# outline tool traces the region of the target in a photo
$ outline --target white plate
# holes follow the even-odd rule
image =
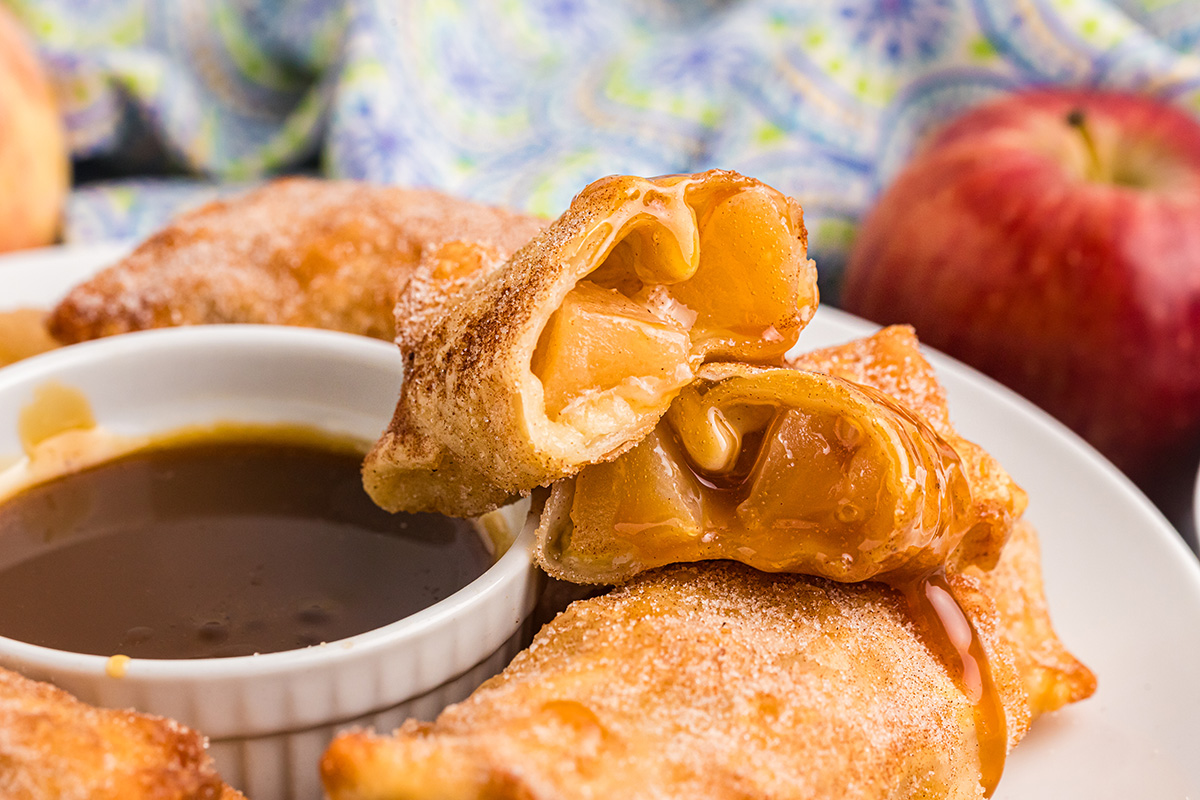
[[[1072,433],[1016,395],[943,355],[929,354],[948,392],[953,416],[962,433],[990,450],[1030,494],[1029,516],[1041,533],[1047,591],[1057,630],[1071,649],[1098,674],[1099,689],[1093,698],[1038,721],[1028,738],[1012,755],[996,796],[1000,800],[1058,800],[1065,797],[1109,798],[1200,798],[1200,628],[1200,565],[1165,519],[1125,478]],[[0,258],[0,310],[23,305],[49,306],[76,281],[119,256],[122,246],[84,249],[55,249]],[[801,340],[815,348],[864,335],[875,326],[829,308],[821,309]]]

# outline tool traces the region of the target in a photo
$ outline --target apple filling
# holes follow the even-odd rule
[[[688,362],[690,343],[687,330],[675,320],[658,318],[645,307],[610,289],[604,289],[588,281],[578,283],[551,318],[541,336],[531,364],[532,373],[542,381],[547,414],[554,420],[571,426],[589,438],[612,428],[625,410],[637,413],[657,406],[693,379]]]
[[[652,434],[617,460],[587,467],[574,478],[555,485],[544,516],[543,557],[556,575],[591,582],[619,582],[640,571],[669,563],[723,558],[737,560],[767,571],[801,572],[843,581],[921,577],[940,567],[970,527],[970,491],[957,453],[920,418],[877,390],[822,374],[797,370],[724,367],[725,377],[685,388]]]
[[[641,417],[661,415],[677,393],[693,379],[695,369],[706,360],[724,358],[760,363],[779,363],[816,307],[816,290],[804,249],[803,230],[786,198],[766,186],[682,181],[664,186],[645,182],[638,196],[623,205],[620,214],[603,218],[585,232],[577,253],[579,278],[545,322],[530,360],[530,372],[540,381],[546,419],[572,428],[589,444]]]

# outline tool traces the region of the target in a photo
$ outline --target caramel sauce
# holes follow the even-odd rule
[[[34,644],[76,652],[144,658],[225,657],[286,650],[340,639],[392,623],[448,596],[481,574],[493,562],[486,544],[472,522],[433,515],[392,515],[375,506],[360,486],[361,451],[327,437],[327,447],[296,441],[319,436],[282,428],[253,440],[215,436],[142,449],[27,488],[0,504],[0,634]],[[120,673],[129,662],[119,659],[109,666]]]
[[[992,795],[1002,775],[1007,753],[1007,735],[1006,716],[1001,696],[995,683],[986,651],[974,625],[957,600],[943,574],[936,573],[923,579],[904,582],[895,587],[904,598],[909,612],[927,647],[939,656],[960,690],[974,704],[974,718],[979,748],[982,787],[987,798]]]
[[[24,308],[11,311],[0,312],[0,368],[29,357],[54,349],[61,345],[49,335],[44,323],[45,311],[39,309]]]
[[[586,279],[648,306],[652,287],[663,286],[673,303],[688,310],[694,324],[688,324],[695,354],[702,359],[735,355],[765,364],[781,364],[787,350],[794,345],[815,301],[801,285],[800,275],[782,271],[780,265],[793,261],[796,233],[788,216],[787,199],[766,187],[706,187],[686,179],[666,187],[646,191],[637,205],[631,203],[626,218],[614,220],[604,231],[603,243],[593,250],[598,264]]]

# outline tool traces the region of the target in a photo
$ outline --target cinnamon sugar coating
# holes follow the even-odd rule
[[[246,800],[240,793],[226,785],[216,772],[202,736],[169,719],[127,711],[100,709],[83,703],[54,687],[0,668],[0,797],[10,800]]]
[[[546,222],[531,216],[463,200],[433,191],[380,186],[348,181],[284,178],[232,199],[215,202],[181,216],[113,266],[71,291],[49,317],[48,328],[59,341],[70,343],[142,329],[195,324],[230,323],[284,324],[337,330],[389,340],[394,336],[393,310],[397,296],[422,258],[437,246],[450,241],[470,242],[507,257],[541,230]]]

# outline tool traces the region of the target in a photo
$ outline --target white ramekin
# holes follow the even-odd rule
[[[246,657],[190,660],[133,659],[120,679],[106,674],[106,657],[59,651],[0,637],[0,665],[57,684],[87,702],[108,707],[128,707],[177,719],[206,735],[223,776],[255,800],[307,800],[320,797],[318,758],[337,729],[353,726],[393,727],[409,715],[428,719],[501,669],[521,645],[540,581],[531,560],[532,530],[523,525],[525,510],[519,504],[501,512],[514,543],[485,574],[445,600],[397,622],[357,636],[307,649]],[[213,422],[301,424],[372,441],[387,425],[398,394],[402,363],[395,346],[359,337],[314,330],[260,326],[207,326],[128,334],[55,351],[0,370],[0,465],[21,455],[16,419],[38,386],[52,381],[80,389],[90,402],[99,426],[116,434],[137,436]]]

